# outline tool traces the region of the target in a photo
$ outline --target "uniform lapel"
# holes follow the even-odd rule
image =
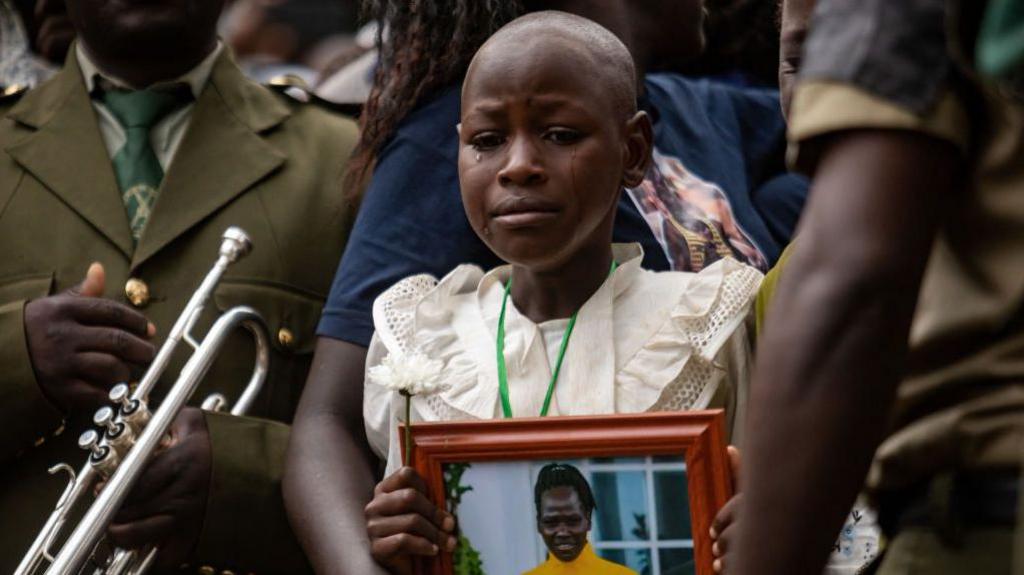
[[[262,133],[278,125],[289,115],[290,111],[275,95],[246,79],[225,51],[216,63],[209,82],[196,103],[188,130],[166,174],[151,215],[135,252],[131,267],[135,269],[178,237],[279,168],[285,162],[285,155],[263,139]]]
[[[65,66],[51,81],[28,93],[6,116],[35,131],[6,148],[6,152],[21,166],[93,226],[129,258],[133,249],[130,229],[113,171],[80,70],[72,48]]]

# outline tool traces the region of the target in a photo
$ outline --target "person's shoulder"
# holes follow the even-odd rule
[[[774,109],[779,108],[779,97],[778,90],[768,87],[738,85],[711,78],[695,78],[672,72],[661,72],[645,75],[645,85],[651,102],[661,113],[674,111],[679,114],[692,113],[694,105],[704,110],[713,105],[720,105],[725,102],[760,105]]]
[[[410,193],[419,188],[432,196],[451,190],[457,183],[458,131],[461,96],[459,86],[452,86],[419,104],[400,121],[378,155],[375,173],[370,188],[381,185],[392,189],[399,187],[399,193]]]
[[[0,85],[0,119],[5,119],[8,112],[14,108],[23,98],[29,91],[29,86],[21,84],[13,84],[8,86]]]
[[[639,270],[628,287],[615,300],[615,321],[630,325],[628,329],[616,330],[616,355],[629,358],[619,366],[616,375],[618,409],[622,412],[643,412],[664,404],[666,390],[686,374],[702,370],[706,362],[712,362],[731,339],[748,314],[762,277],[758,270],[730,258],[724,258],[697,272]],[[701,405],[702,392],[672,395],[670,409],[690,409]]]
[[[659,314],[672,320],[662,327],[681,333],[698,324],[716,328],[723,318],[746,314],[760,287],[764,276],[758,269],[738,261],[730,256],[715,262],[696,272],[688,271],[658,271],[642,270],[627,297],[634,302],[648,300],[662,302]]]
[[[329,100],[323,97],[302,78],[294,74],[284,74],[273,77],[261,85],[274,92],[293,108],[299,107],[310,108],[354,121],[356,120],[361,112],[361,106],[354,104],[340,103]]]
[[[0,110],[5,110],[16,104],[28,91],[29,87],[23,84],[13,84],[9,85],[0,85]]]
[[[23,102],[24,97],[29,93],[29,87],[21,84],[16,84],[8,86],[0,86],[0,156],[7,156],[3,152],[5,148],[18,141],[29,131],[15,119],[17,105]]]
[[[428,305],[432,310],[441,311],[453,307],[457,300],[461,300],[468,294],[473,293],[484,275],[484,271],[478,266],[470,264],[461,264],[439,280],[431,274],[416,274],[398,281],[379,295],[374,302],[374,315],[375,321],[388,318],[377,318],[380,313],[390,313],[400,307],[408,306],[407,311],[413,314],[422,303]]]
[[[417,340],[416,329],[425,329],[435,336],[443,332],[451,332],[454,328],[448,320],[460,307],[467,304],[484,274],[483,270],[477,266],[466,264],[457,267],[440,280],[429,274],[418,274],[402,279],[383,292],[374,300],[372,311],[375,332],[388,350],[416,348],[413,342]]]
[[[290,115],[285,121],[290,125],[318,136],[354,140],[358,137],[358,127],[354,119],[347,114],[345,110],[319,97],[305,84],[291,77],[282,77],[273,79],[262,87],[273,93],[277,99],[290,109]]]
[[[403,139],[425,144],[433,147],[450,142],[453,146],[457,139],[457,132],[456,127],[459,121],[461,105],[461,85],[454,85],[446,88],[417,105],[398,125],[395,139]]]
[[[955,74],[955,66],[950,51],[950,2],[946,0],[920,0],[913,2],[892,2],[888,0],[863,0],[853,3],[841,0],[824,0],[817,6],[814,27],[807,40],[800,76],[802,82],[814,81],[846,85],[857,88],[920,115],[934,108],[948,88]]]
[[[249,95],[261,123],[272,124],[273,128],[260,130],[261,136],[280,153],[289,158],[288,169],[310,172],[312,176],[321,180],[334,182],[341,174],[358,141],[359,136],[358,125],[350,118],[338,113],[299,86],[279,85],[275,86],[259,84],[244,78],[240,93]]]

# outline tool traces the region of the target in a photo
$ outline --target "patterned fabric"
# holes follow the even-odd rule
[[[134,239],[138,241],[148,219],[164,174],[150,141],[150,129],[162,118],[188,101],[181,91],[163,91],[143,90],[131,91],[111,90],[103,93],[102,98],[104,103],[126,130],[126,142],[113,159],[113,164]]]
[[[8,0],[0,0],[0,87],[21,86],[31,87],[49,78],[57,70],[32,53],[29,48],[29,41],[20,16]]]
[[[699,177],[685,166],[680,159],[662,153],[656,148],[653,153],[652,163],[642,185],[626,190],[650,226],[656,238],[663,247],[673,270],[699,271],[724,257],[733,257],[742,262],[763,271],[769,268],[768,260],[736,217],[729,197],[720,186]]]
[[[862,500],[858,500],[855,506],[848,516],[833,547],[829,561],[822,575],[855,575],[859,573],[876,558],[879,551],[881,536],[881,531],[877,522],[877,513]]]
[[[946,47],[946,0],[822,0],[817,4],[813,26],[814,33],[807,40],[800,79],[837,82],[855,85],[875,95],[905,107],[916,113],[923,113],[936,104],[952,73]]]

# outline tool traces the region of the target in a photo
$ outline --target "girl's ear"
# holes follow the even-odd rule
[[[638,111],[633,117],[626,122],[625,130],[624,165],[622,182],[625,187],[630,188],[638,186],[642,183],[651,162],[653,146],[653,129],[650,118],[646,112]]]

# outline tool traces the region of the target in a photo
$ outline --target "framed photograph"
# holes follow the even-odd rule
[[[620,575],[713,575],[709,528],[716,513],[734,492],[725,447],[724,417],[721,410],[694,412],[496,420],[413,424],[411,433],[413,465],[427,482],[432,500],[457,516],[459,545],[454,554],[444,553],[420,565],[419,572],[426,575],[546,575],[566,572]]]

